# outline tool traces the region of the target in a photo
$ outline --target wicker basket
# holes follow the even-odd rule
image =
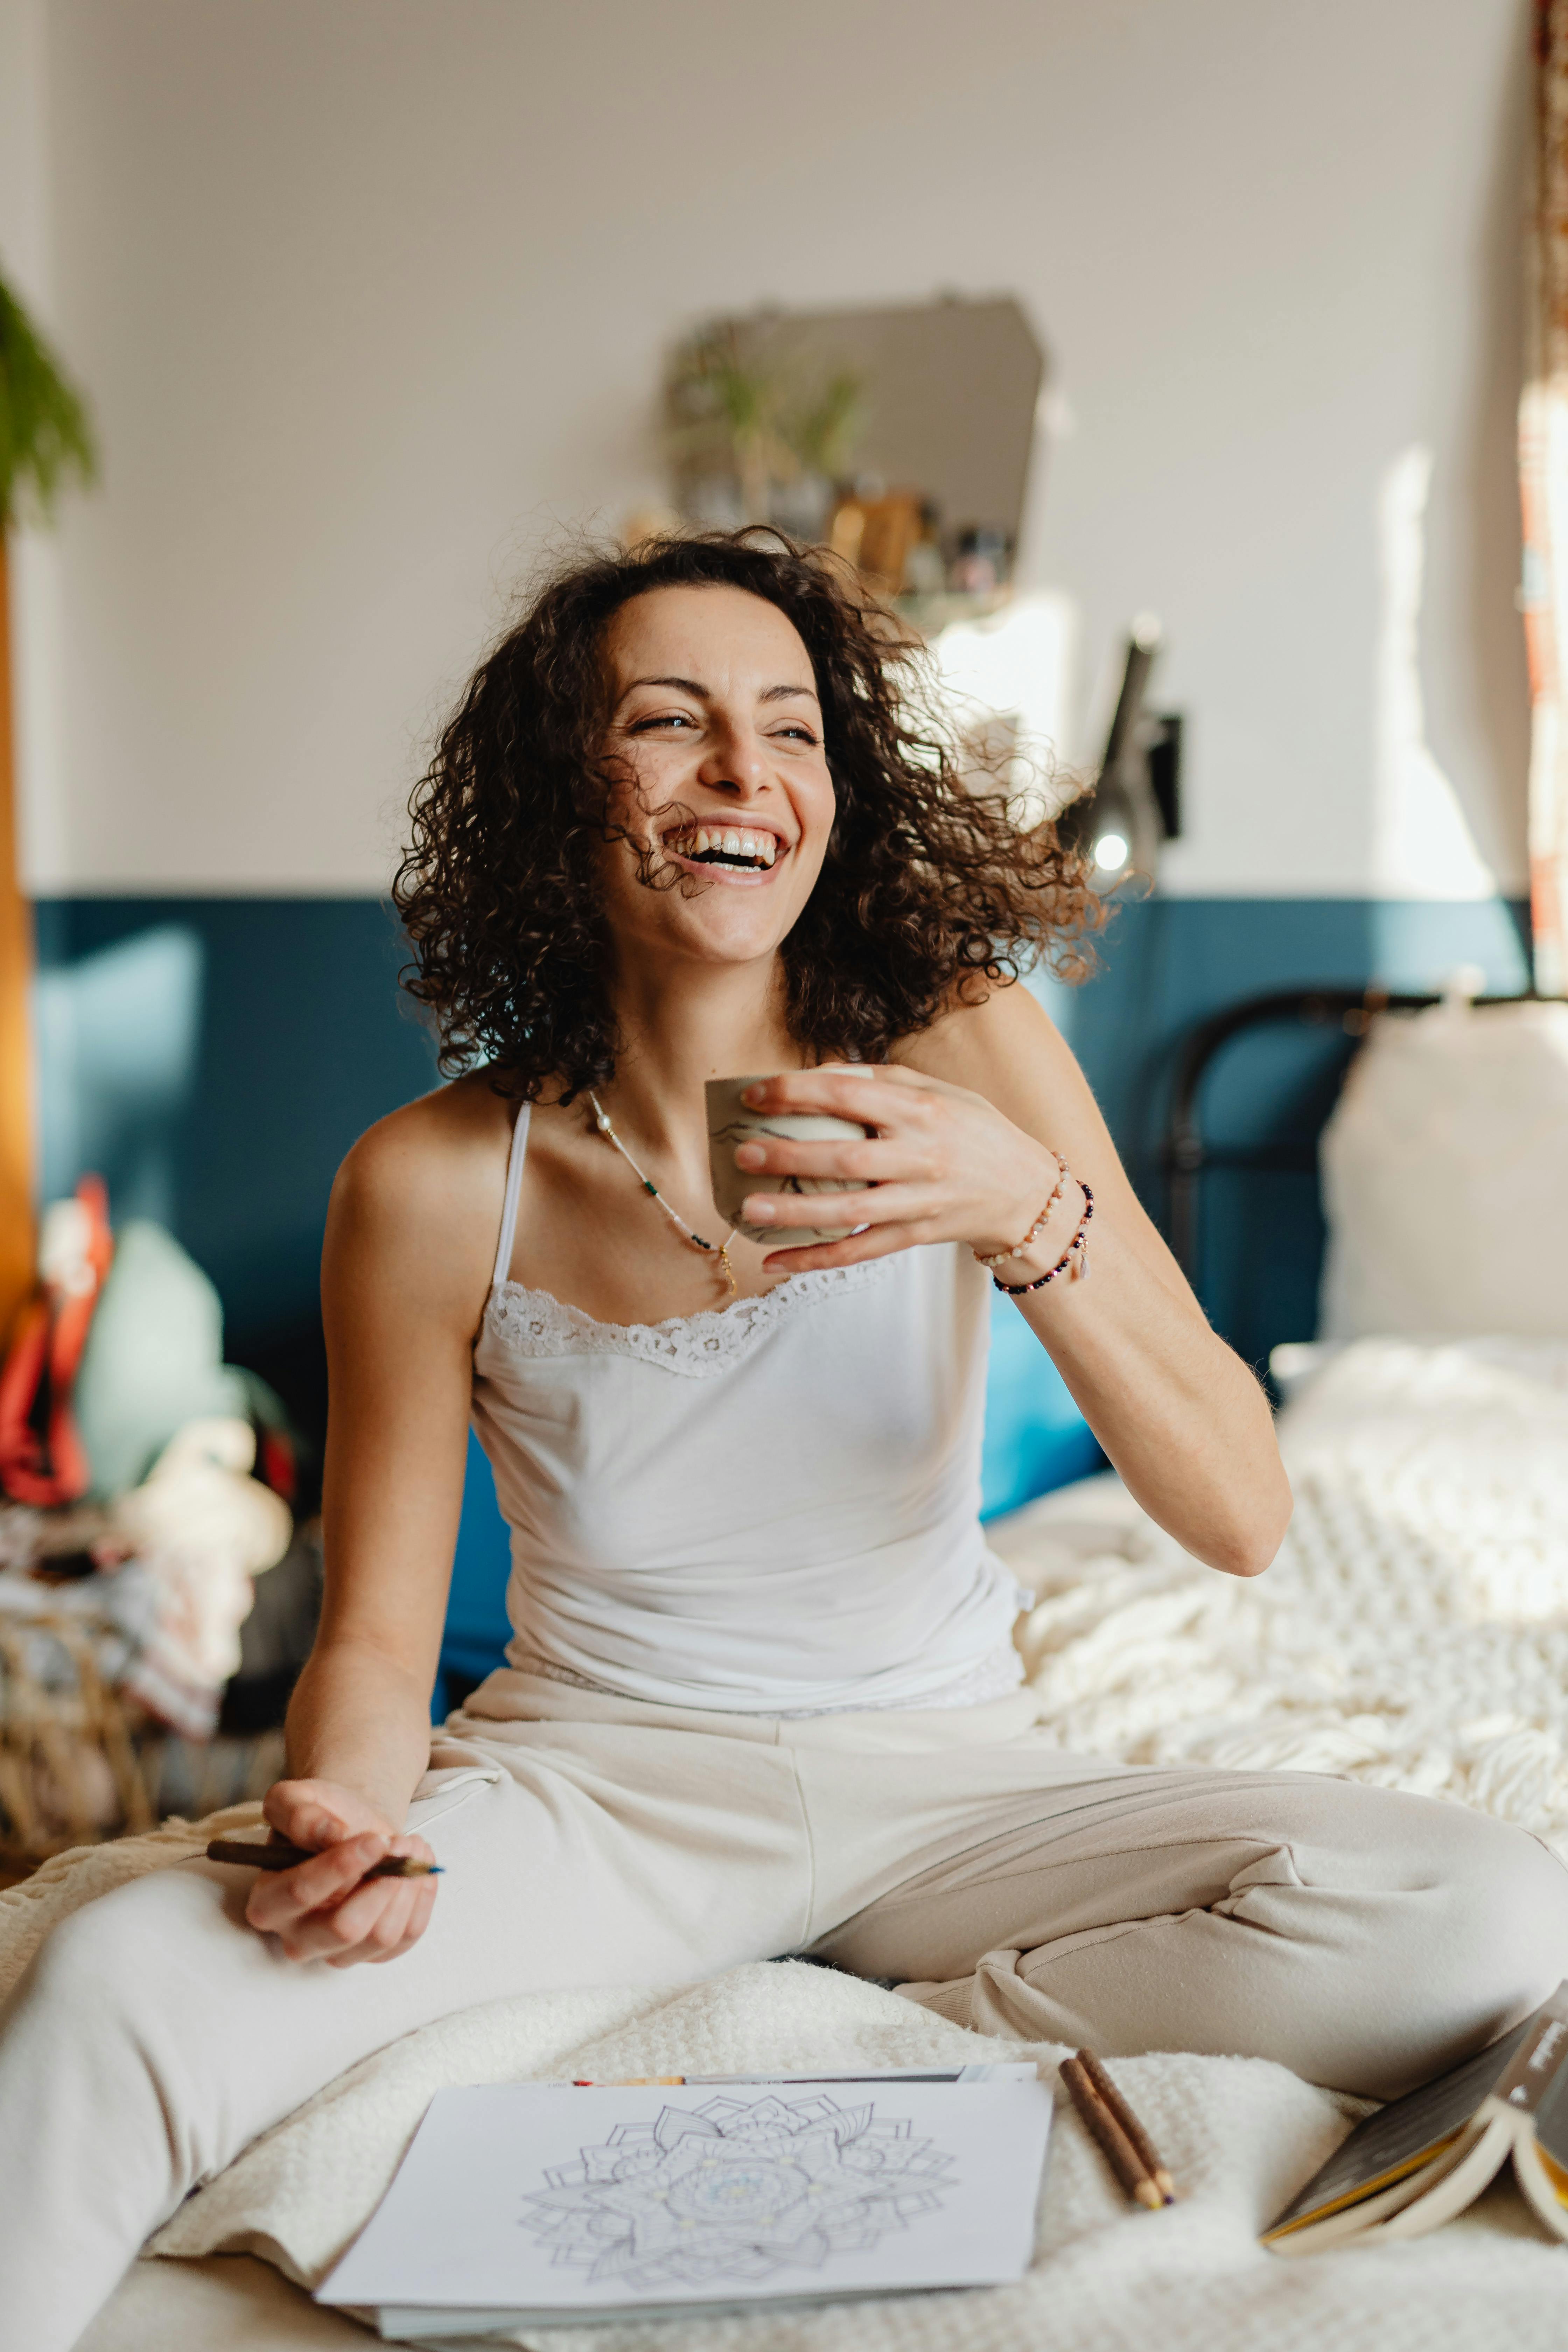
[[[95,1635],[116,1631],[83,1616],[46,1614],[9,1623],[0,1618],[0,1863],[12,1874],[72,1846],[150,1829],[156,1819],[152,1773],[161,1762],[157,1742],[141,1751],[125,1706],[100,1672],[94,1650]],[[55,1643],[69,1662],[74,1680],[59,1689],[40,1682],[33,1667],[40,1635]]]

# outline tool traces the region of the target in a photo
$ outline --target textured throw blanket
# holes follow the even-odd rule
[[[1429,2242],[1287,2263],[1258,2247],[1257,2231],[1333,2147],[1358,2109],[1264,2061],[1175,2056],[1118,2062],[1115,2074],[1174,2170],[1183,2201],[1158,2215],[1130,2207],[1060,2096],[1033,2271],[1017,2287],[655,2326],[530,2329],[510,2340],[552,2352],[1561,2352],[1568,2258],[1539,2235],[1509,2189]],[[152,2243],[158,2255],[256,2252],[305,2285],[319,2283],[376,2206],[435,2090],[448,2084],[517,2079],[914,2063],[1026,2054],[1017,2043],[981,2039],[868,1984],[798,1962],[742,1967],[701,1985],[656,1993],[561,1993],[489,2003],[405,2038],[335,2081],[192,2199]],[[73,1903],[122,1874],[129,1849],[106,1849],[71,1870],[54,1864],[23,1915],[7,1919],[9,1959]],[[141,1841],[142,1865],[195,1849],[196,1832]],[[1066,2053],[1048,2044],[1027,2050],[1049,2074]],[[238,1807],[215,1819],[226,1828],[255,1814]]]
[[[1265,1580],[1241,1584],[1195,1567],[1142,1517],[1113,1481],[1096,1481],[1020,1513],[992,1536],[1039,1598],[1020,1639],[1060,1744],[1143,1761],[1328,1769],[1459,1799],[1533,1827],[1568,1851],[1568,1349],[1496,1342],[1429,1349],[1363,1341],[1332,1360],[1284,1421],[1299,1510],[1284,1555]],[[1342,2137],[1356,2108],[1262,2061],[1163,2055],[1118,2063],[1116,2073],[1176,2172],[1183,2201],[1155,2216],[1127,2206],[1070,2110],[1059,2101],[1034,2270],[1016,2288],[657,2326],[529,2330],[514,2341],[569,2352],[1281,2352],[1559,2351],[1568,2338],[1568,2253],[1543,2240],[1506,2179],[1461,2221],[1426,2241],[1288,2262],[1259,2250],[1255,2233]],[[473,2009],[404,2039],[335,2081],[191,2199],[152,2244],[160,2255],[258,2252],[304,2285],[319,2282],[374,2208],[436,2088],[480,2081],[910,2063],[1022,2052],[971,2034],[868,1984],[791,1962],[741,1969],[694,1988],[529,1997]],[[54,1862],[0,1901],[0,1996],[57,1917],[131,1874],[195,1851],[211,1832],[257,1819],[255,1807]],[[1065,2053],[1044,2044],[1031,2052],[1048,2075]]]
[[[1568,1859],[1568,1343],[1498,1340],[1432,1344],[1364,1339],[1336,1352],[1282,1416],[1279,1432],[1296,1496],[1295,1517],[1279,1559],[1261,1580],[1231,1580],[1198,1567],[1137,1510],[1113,1478],[1090,1481],[1027,1507],[991,1530],[994,1544],[1038,1598],[1018,1635],[1051,1732],[1063,1748],[1137,1762],[1325,1771],[1457,1800],[1534,1830]]]

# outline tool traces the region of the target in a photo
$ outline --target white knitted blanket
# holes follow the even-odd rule
[[[1454,1797],[1531,1826],[1568,1849],[1568,1345],[1359,1343],[1334,1359],[1284,1423],[1299,1509],[1283,1557],[1265,1580],[1242,1584],[1195,1567],[1148,1525],[1111,1479],[1051,1497],[992,1531],[997,1547],[1040,1595],[1021,1639],[1060,1744],[1141,1761],[1322,1769]],[[1353,2108],[1261,2061],[1152,2055],[1116,2069],[1178,2175],[1183,2202],[1152,2217],[1127,2207],[1069,2109],[1058,2115],[1033,2270],[1016,2288],[700,2323],[527,2332],[515,2341],[562,2352],[1319,2352],[1562,2351],[1568,2253],[1545,2242],[1506,2183],[1431,2240],[1285,2263],[1257,2247],[1256,2231],[1341,2137]],[[153,2243],[164,2255],[252,2251],[306,2284],[320,2280],[378,2202],[433,2091],[448,2083],[900,2063],[1020,2048],[985,2042],[871,1986],[797,1964],[775,1964],[659,1993],[562,1993],[489,2004],[408,2036],[330,2085],[193,2198]],[[64,1857],[0,1902],[0,1997],[54,1919],[125,1876],[196,1849],[212,1824]],[[111,2311],[92,2336],[95,2352],[118,2352]],[[1033,2053],[1050,2069],[1063,2053],[1043,2044]]]
[[[1197,1567],[1135,1508],[1113,1477],[1087,1482],[1024,1509],[991,1531],[995,1547],[1038,1597],[1019,1637],[1050,1730],[1064,1748],[1145,1763],[1322,1770],[1457,1800],[1535,1830],[1568,1858],[1568,1344],[1495,1339],[1447,1343],[1361,1340],[1336,1353],[1281,1418],[1280,1433],[1297,1503],[1283,1552],[1263,1579],[1239,1581]]]

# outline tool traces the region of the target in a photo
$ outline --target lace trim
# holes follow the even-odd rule
[[[513,1354],[532,1359],[605,1353],[631,1357],[689,1377],[708,1378],[732,1368],[784,1317],[824,1297],[861,1288],[887,1275],[895,1261],[890,1257],[795,1275],[767,1294],[738,1300],[729,1307],[647,1325],[605,1324],[548,1293],[507,1281],[493,1286],[485,1312],[485,1326]]]

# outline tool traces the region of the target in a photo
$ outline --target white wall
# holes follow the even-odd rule
[[[64,633],[58,541],[36,531],[17,531],[9,542],[14,714],[23,875],[57,868],[64,862],[59,784],[65,772],[66,751],[61,737]],[[0,271],[33,316],[49,323],[55,316],[48,140],[47,0],[0,0]]]
[[[1018,291],[1054,351],[1072,426],[1037,471],[1023,572],[1076,597],[1091,654],[1136,610],[1160,611],[1172,644],[1159,698],[1189,712],[1191,831],[1166,878],[1189,893],[1422,891],[1386,849],[1393,770],[1446,775],[1480,857],[1507,887],[1522,873],[1525,722],[1512,454],[1526,0],[0,0],[0,63],[42,23],[26,88],[47,115],[32,165],[0,176],[0,246],[95,397],[106,459],[103,491],[66,518],[58,614],[26,570],[28,863],[37,890],[372,890],[381,887],[419,744],[549,531],[595,516],[609,523],[661,488],[649,421],[661,343],[691,316],[722,306],[920,298],[939,288]],[[1419,667],[1390,700],[1388,601],[1376,527],[1392,469],[1432,453]]]

